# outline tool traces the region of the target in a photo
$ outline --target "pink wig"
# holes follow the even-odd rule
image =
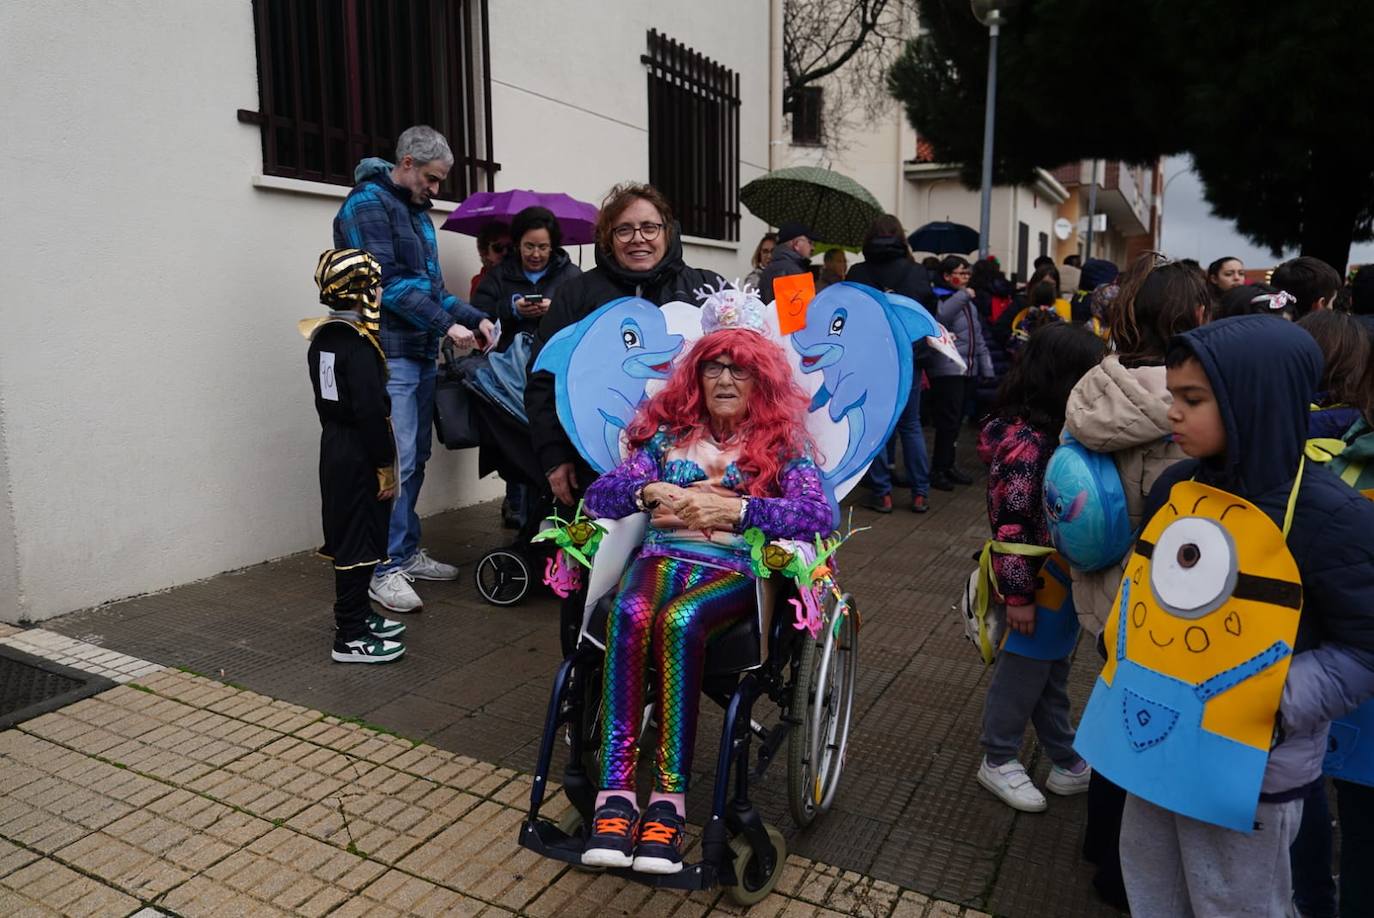
[[[641,448],[664,426],[677,443],[684,446],[701,437],[707,429],[708,417],[700,375],[701,364],[725,355],[735,363],[751,370],[754,387],[748,403],[748,411],[740,430],[743,437],[741,456],[737,463],[741,471],[751,476],[745,489],[753,496],[777,496],[779,475],[785,463],[800,456],[817,459],[815,445],[804,424],[810,400],[796,382],[780,346],[755,331],[739,328],[717,330],[699,338],[675,369],[666,386],[639,409],[627,432],[631,449]]]

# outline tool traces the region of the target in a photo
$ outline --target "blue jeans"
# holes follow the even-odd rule
[[[920,374],[916,372],[911,392],[895,427],[895,436],[900,439],[907,472],[913,495],[927,495],[929,490],[929,462],[920,420],[920,403],[921,399]],[[891,493],[892,482],[886,459],[885,449],[873,463],[869,471],[875,498]]]
[[[418,548],[420,535],[420,521],[415,509],[424,477],[425,464],[431,455],[437,367],[433,360],[424,361],[406,358],[387,358],[389,376],[386,387],[391,400],[391,420],[396,443],[398,475],[398,492],[393,504],[388,533],[388,562],[377,567],[378,574],[400,567],[412,559]]]

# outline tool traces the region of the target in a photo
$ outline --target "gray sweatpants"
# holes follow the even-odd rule
[[[1023,656],[1004,650],[998,654],[985,701],[981,741],[990,765],[997,766],[1017,757],[1027,723],[1033,723],[1040,743],[1055,764],[1067,769],[1077,763],[1080,757],[1073,750],[1075,733],[1070,720],[1070,705],[1067,689],[1070,659],[1048,661]]]
[[[1255,818],[1256,828],[1247,834],[1194,820],[1154,805],[1128,794],[1123,815],[1120,844],[1122,870],[1132,914],[1144,918],[1213,918],[1251,916],[1290,916],[1292,895],[1289,850],[1301,822],[1302,800],[1259,804]]]

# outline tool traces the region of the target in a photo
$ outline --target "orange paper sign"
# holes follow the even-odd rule
[[[807,307],[816,294],[813,276],[809,272],[779,277],[772,281],[781,334],[786,335],[793,333],[805,327],[806,311]]]

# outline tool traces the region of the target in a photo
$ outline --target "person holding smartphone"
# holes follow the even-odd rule
[[[568,279],[582,273],[562,248],[562,233],[556,218],[548,209],[530,206],[516,214],[511,225],[511,251],[501,263],[489,270],[479,285],[472,304],[487,313],[494,320],[500,320],[502,333],[496,349],[504,350],[519,331],[534,333],[541,319],[548,311],[560,286]]]
[[[511,251],[500,264],[491,269],[479,285],[472,303],[500,323],[501,335],[496,348],[504,351],[520,332],[534,333],[540,321],[548,311],[561,284],[582,273],[562,248],[562,233],[556,218],[549,210],[538,206],[526,208],[515,215],[511,225]],[[502,505],[502,521],[506,528],[519,529],[524,522],[526,498],[525,488],[518,483],[507,482],[505,498]]]

